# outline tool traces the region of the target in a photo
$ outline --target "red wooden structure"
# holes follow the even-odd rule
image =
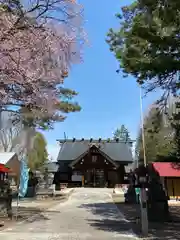
[[[8,174],[10,171],[10,169],[3,164],[0,164],[0,181],[4,182],[3,181],[8,178]]]

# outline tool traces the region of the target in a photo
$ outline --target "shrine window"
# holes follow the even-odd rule
[[[92,161],[93,163],[97,162],[97,155],[93,155],[92,157]]]
[[[73,175],[81,176],[82,175],[81,171],[73,171]]]

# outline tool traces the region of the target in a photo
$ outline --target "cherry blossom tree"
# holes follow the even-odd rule
[[[19,0],[0,0],[0,105],[2,110],[16,112],[18,116],[28,116],[28,121],[33,119],[33,124],[42,126],[42,121],[48,125],[56,121],[63,120],[64,116],[62,112],[76,111],[80,109],[79,105],[72,102],[68,105],[73,96],[78,93],[62,87],[65,77],[67,77],[72,64],[81,62],[81,49],[86,39],[83,28],[83,8],[72,0],[33,0],[20,2]],[[62,100],[65,95],[66,101]],[[67,109],[64,108],[66,103]]]

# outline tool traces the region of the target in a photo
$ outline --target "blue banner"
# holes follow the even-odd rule
[[[26,195],[28,187],[29,173],[29,171],[26,161],[21,160],[23,161],[19,162],[21,163],[20,170],[20,176],[19,191],[19,197],[24,197]]]

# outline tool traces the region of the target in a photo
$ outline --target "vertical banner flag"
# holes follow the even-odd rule
[[[19,191],[19,197],[24,197],[26,195],[28,186],[29,174],[29,170],[27,164],[25,160],[23,160],[21,161],[20,172],[20,176]]]

